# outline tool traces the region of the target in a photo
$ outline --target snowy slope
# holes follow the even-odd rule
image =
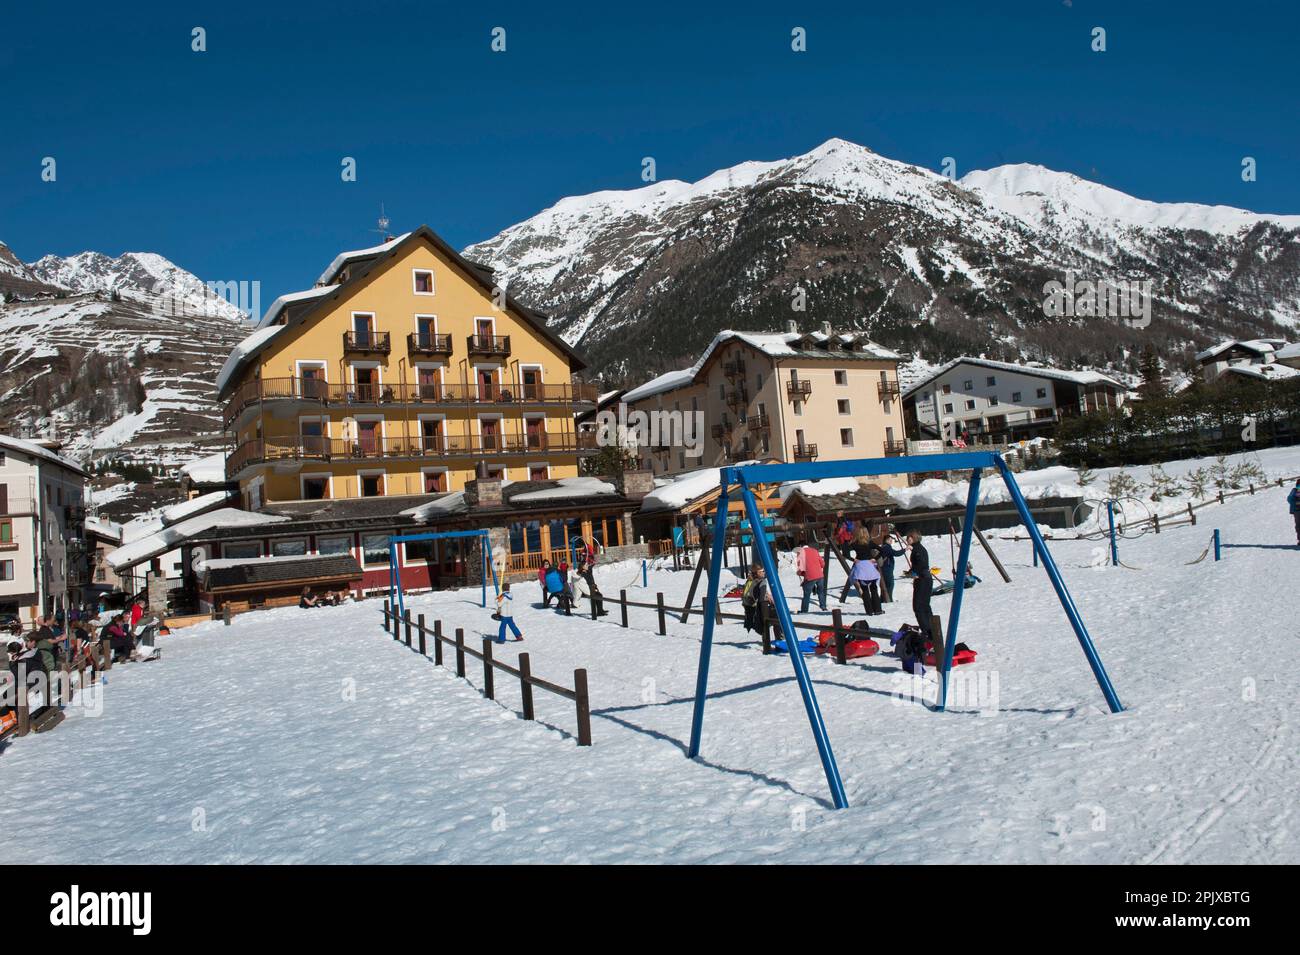
[[[700,630],[698,617],[656,636],[653,611],[632,610],[632,628],[539,610],[533,583],[516,587],[516,613],[527,640],[496,648],[507,661],[528,650],[534,674],[568,684],[575,666],[590,673],[594,747],[574,746],[572,704],[538,691],[536,724],[520,722],[518,686],[499,672],[496,704],[480,697],[481,672],[471,659],[468,683],[387,638],[378,626],[378,601],[309,611],[284,608],[196,626],[162,639],[162,662],[113,669],[97,717],[74,707],[58,731],[17,741],[0,759],[5,790],[0,827],[17,832],[56,776],[69,804],[92,804],[120,822],[105,828],[100,815],[73,813],[38,841],[10,841],[5,862],[155,863],[250,862],[791,862],[1300,863],[1294,796],[1300,781],[1292,716],[1300,659],[1286,650],[1298,607],[1287,581],[1300,561],[1281,489],[1204,510],[1201,524],[1125,542],[1124,559],[1140,570],[1090,567],[1092,541],[1050,545],[1127,711],[1110,715],[1048,582],[1023,542],[993,540],[1014,581],[988,580],[966,593],[960,637],[981,653],[967,672],[989,695],[940,715],[921,706],[887,653],[839,667],[821,658],[808,661],[852,808],[833,812],[788,659],[760,655],[751,636],[731,621],[718,630],[700,760],[686,760]],[[413,597],[408,605],[477,641],[492,625],[473,591]],[[691,573],[657,569],[643,592],[636,563],[600,568],[605,593],[681,601]],[[1224,530],[1225,560],[1192,564],[1214,525]],[[1272,470],[1290,470],[1295,453],[1261,453]],[[878,618],[892,625],[910,617],[905,601]]]

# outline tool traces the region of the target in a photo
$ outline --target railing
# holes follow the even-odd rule
[[[467,348],[470,355],[477,355],[508,356],[511,350],[509,336],[496,336],[472,335],[467,337]]]
[[[752,432],[770,429],[770,420],[768,414],[764,413],[753,416],[747,420],[747,429]]]
[[[408,352],[412,354],[435,355],[450,355],[452,351],[452,336],[448,334],[416,333],[409,333],[407,337]]]
[[[900,394],[899,382],[895,381],[881,381],[877,383],[878,396],[881,401],[898,398]]]
[[[87,514],[87,510],[85,506],[79,505],[69,505],[65,507],[65,520],[70,524],[84,524]]]
[[[810,380],[804,379],[800,380],[791,380],[786,383],[787,396],[792,400],[802,401],[807,399],[811,395],[812,384]]]
[[[355,352],[371,354],[377,353],[388,354],[391,349],[391,337],[388,331],[360,331],[354,330],[343,332],[343,348],[345,352]]]
[[[897,456],[904,455],[906,451],[906,440],[887,440],[883,442],[884,456]]]
[[[427,643],[432,639],[435,665],[443,666],[444,646],[454,650],[456,676],[467,680],[466,655],[481,660],[483,667],[483,696],[495,701],[495,671],[503,672],[518,679],[520,683],[522,719],[531,721],[535,719],[533,688],[539,688],[575,703],[578,746],[591,746],[590,700],[586,669],[578,668],[573,671],[574,688],[570,689],[533,676],[529,653],[519,653],[517,668],[494,658],[494,638],[483,635],[480,652],[467,645],[463,628],[456,628],[454,640],[444,634],[441,620],[435,620],[432,629],[426,627],[423,613],[413,621],[409,609],[399,615],[385,599],[382,614],[384,629],[391,634],[394,641],[404,640],[406,646],[427,657]]]
[[[593,384],[577,382],[562,384],[471,384],[455,383],[333,384],[317,379],[293,378],[275,378],[251,381],[236,391],[225,405],[224,422],[228,430],[246,409],[260,402],[282,400],[348,406],[371,404],[381,405],[476,404],[594,404],[598,396],[597,387]]]
[[[746,405],[750,399],[746,389],[738,388],[727,393],[727,403],[732,406]]]
[[[232,480],[244,469],[252,465],[282,461],[349,461],[394,458],[432,459],[453,457],[534,453],[577,453],[597,449],[595,433],[532,434],[397,436],[362,435],[354,439],[313,436],[255,439],[241,444],[227,457],[226,474]]]
[[[732,361],[725,362],[723,366],[724,376],[728,378],[733,378],[739,376],[743,376],[746,372],[746,362],[742,359],[736,359]]]
[[[712,435],[715,440],[722,441],[724,438],[732,433],[732,424],[729,420],[725,420],[721,423],[712,425]]]
[[[813,460],[817,458],[818,454],[818,448],[817,444],[813,443],[814,444],[798,445],[794,446],[794,456],[796,461],[805,460]]]

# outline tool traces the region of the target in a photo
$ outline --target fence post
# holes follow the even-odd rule
[[[587,679],[587,670],[577,668],[574,672],[575,700],[577,713],[578,741],[578,746],[591,746],[590,706]]]
[[[527,652],[519,653],[518,666],[521,684],[521,692],[523,715],[524,720],[534,720],[533,694],[532,690],[530,658]]]
[[[642,565],[643,589],[648,588],[648,578],[647,561],[643,557]]]
[[[412,645],[412,629],[411,612],[409,608],[406,608],[403,613],[404,621],[404,630],[405,644],[409,649]]]
[[[1217,495],[1219,505],[1224,503],[1224,494],[1221,488]]]
[[[1189,502],[1187,506],[1188,513],[1190,518],[1191,525],[1195,526],[1197,522],[1196,516],[1192,504]]]
[[[425,614],[418,614],[417,622],[418,644],[419,651],[421,655],[427,655],[426,648]]]
[[[101,640],[99,645],[101,657],[101,671],[106,672],[112,668],[112,653],[110,640]]]
[[[231,626],[232,616],[229,602],[223,603],[222,612],[222,616],[225,626]]]
[[[626,588],[620,591],[621,617],[621,624],[623,628],[629,627],[628,614],[628,601]]]
[[[1221,541],[1220,530],[1216,528],[1213,532],[1214,561],[1221,561]]]
[[[484,694],[489,700],[494,699],[494,691],[493,638],[485,636],[482,641],[484,680]]]
[[[434,639],[434,654],[435,664],[439,666],[443,666],[443,636],[441,620],[435,618],[433,631]]]
[[[662,592],[656,593],[656,600],[658,620],[658,631],[659,635],[666,635],[666,622],[665,613],[664,596]]]
[[[1160,534],[1160,522],[1158,512],[1153,515],[1153,525],[1155,534]]]
[[[846,665],[846,635],[843,630],[842,611],[836,607],[832,612],[835,641],[835,652],[836,664]]]
[[[27,668],[25,664],[19,664],[17,676],[17,695],[16,699],[17,723],[16,736],[21,737],[28,735],[30,731],[30,714],[27,681]]]
[[[1252,497],[1255,493],[1255,488],[1253,482],[1248,485],[1249,489],[1249,493]]]
[[[383,619],[385,632],[389,632],[389,611],[390,603],[388,599],[385,599],[383,606]]]
[[[464,633],[463,628],[457,628],[455,632],[456,660],[456,672],[458,677],[465,677],[466,673],[465,668],[464,637]]]

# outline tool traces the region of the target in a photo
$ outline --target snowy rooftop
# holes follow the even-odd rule
[[[106,559],[114,571],[121,571],[163,554],[202,533],[217,527],[248,527],[287,521],[287,517],[255,513],[232,508],[220,509],[189,518],[172,525],[161,526],[156,531],[137,538],[111,552]]]
[[[1264,355],[1275,350],[1280,345],[1284,343],[1282,339],[1270,339],[1238,340],[1234,339],[1221,342],[1198,353],[1195,357],[1198,362],[1205,362],[1237,346],[1260,355]]]
[[[640,510],[647,513],[662,510],[674,510],[684,507],[718,488],[720,481],[720,468],[706,468],[684,473],[660,484],[643,499]],[[733,466],[761,463],[752,460],[740,462]]]
[[[694,378],[694,369],[685,369],[665,373],[635,388],[628,390],[622,397],[622,402],[631,403],[688,385]]]
[[[412,233],[408,232],[376,246],[358,250],[345,251],[336,256],[317,280],[318,285],[329,283],[334,279],[339,269],[351,261],[377,255],[390,250],[405,239]]]
[[[226,482],[225,465],[225,452],[220,451],[206,456],[194,459],[181,466],[181,471],[197,484],[209,484],[222,483]]]
[[[1300,370],[1286,365],[1274,363],[1262,363],[1264,364],[1241,365],[1230,366],[1223,371],[1224,375],[1230,374],[1239,375],[1260,380],[1279,380],[1288,379],[1300,376]]]
[[[215,509],[222,506],[233,495],[228,491],[222,490],[212,492],[194,497],[163,509],[161,516],[164,525],[173,525],[183,520]]]
[[[1124,385],[1112,378],[1097,371],[1072,371],[1037,365],[1028,365],[971,357],[961,357],[952,360],[941,366],[928,376],[912,384],[904,393],[905,398],[961,365],[969,365],[1022,374],[1033,377],[1064,381],[1079,384],[1108,384],[1124,391]]]
[[[87,473],[77,464],[53,451],[38,444],[22,439],[6,435],[0,433],[0,448],[26,455],[59,465],[85,477]]]
[[[272,325],[259,328],[234,347],[216,378],[216,386],[219,393],[223,391],[244,360],[257,351],[288,326]]]
[[[324,286],[302,291],[287,293],[278,297],[260,320],[257,327],[262,328],[273,324],[285,307],[302,302],[320,298],[334,292],[339,286],[334,284]]]

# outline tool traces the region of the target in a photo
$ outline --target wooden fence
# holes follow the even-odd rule
[[[424,614],[419,614],[413,622],[409,608],[401,615],[385,600],[382,612],[384,629],[397,641],[404,640],[406,646],[427,657],[427,642],[432,639],[435,665],[444,666],[444,646],[453,650],[457,677],[466,678],[466,656],[481,660],[483,668],[483,696],[495,701],[495,671],[500,671],[520,680],[523,719],[535,720],[533,694],[535,687],[575,702],[578,746],[592,746],[588,681],[586,668],[574,669],[574,688],[570,689],[532,675],[529,653],[519,653],[517,668],[493,657],[494,638],[483,636],[481,652],[466,644],[463,628],[456,628],[454,639],[444,634],[441,620],[434,620],[432,629],[426,627]]]

